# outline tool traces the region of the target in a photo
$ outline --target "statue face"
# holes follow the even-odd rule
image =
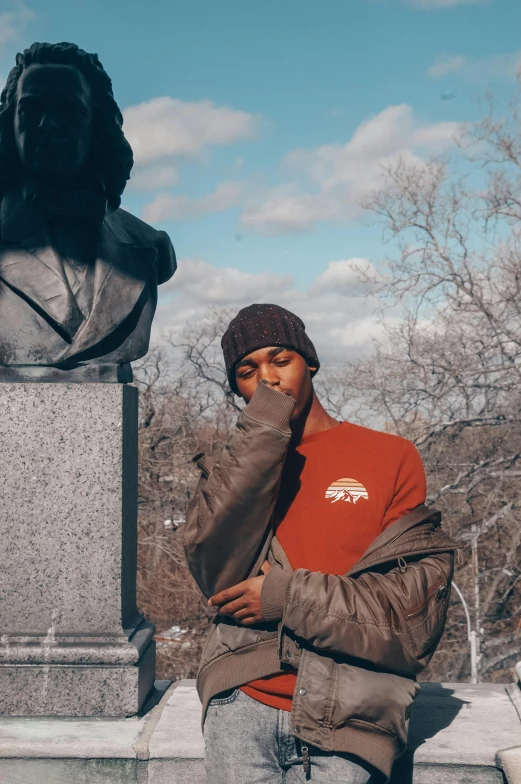
[[[91,147],[92,120],[91,91],[82,73],[72,66],[54,65],[32,65],[23,73],[18,83],[14,122],[15,143],[24,168],[38,178],[68,182],[75,179],[86,162]]]

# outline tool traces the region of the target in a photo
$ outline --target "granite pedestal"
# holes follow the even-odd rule
[[[153,685],[155,662],[154,628],[136,611],[137,493],[137,388],[123,384],[0,383],[0,563],[0,714],[9,716],[116,717],[136,714]]]

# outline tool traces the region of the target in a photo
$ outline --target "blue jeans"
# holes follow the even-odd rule
[[[210,701],[204,725],[205,765],[208,784],[298,784],[309,781],[315,784],[379,784],[384,780],[381,774],[364,761],[354,755],[323,751],[308,744],[302,744],[290,731],[290,713],[258,702],[237,688],[221,694]]]

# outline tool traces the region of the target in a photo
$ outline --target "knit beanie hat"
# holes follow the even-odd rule
[[[235,366],[246,355],[261,348],[280,345],[292,349],[301,354],[308,364],[319,368],[320,364],[313,344],[305,332],[305,325],[299,317],[282,307],[272,304],[253,304],[242,309],[231,321],[221,341],[229,384],[234,393],[239,394],[235,381]]]

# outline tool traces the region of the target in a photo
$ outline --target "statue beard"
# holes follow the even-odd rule
[[[54,186],[41,183],[26,183],[23,190],[24,199],[35,211],[42,218],[46,221],[72,220],[87,224],[94,228],[102,225],[107,209],[107,197],[103,182],[99,179],[94,179],[77,187]]]

